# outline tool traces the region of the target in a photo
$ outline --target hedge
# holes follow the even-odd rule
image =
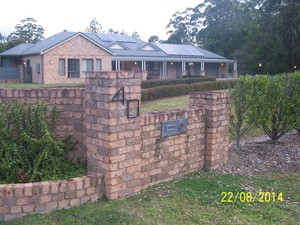
[[[155,87],[142,90],[142,101],[146,101],[164,98],[168,97],[172,97],[186,95],[193,92],[204,91],[218,90],[222,90],[227,89],[234,86],[236,82],[236,80],[230,80],[226,81],[215,81],[205,82],[190,84],[182,84],[174,85],[170,86],[170,85]]]
[[[182,79],[168,80],[157,80],[143,81],[141,84],[142,89],[152,88],[154,87],[171,85],[184,84],[196,83],[203,82],[214,81],[217,79],[213,78],[201,77],[197,76],[199,77],[192,77],[188,78],[188,77]]]

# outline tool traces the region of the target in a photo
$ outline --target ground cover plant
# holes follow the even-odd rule
[[[46,180],[55,180],[64,178],[69,175],[74,175],[83,172],[82,166],[72,164],[66,157],[66,153],[74,143],[69,136],[63,141],[57,139],[54,130],[58,116],[58,111],[56,107],[50,109],[43,103],[27,106],[21,101],[0,103],[0,183],[17,183],[36,182]],[[49,119],[47,119],[47,112],[49,115]]]

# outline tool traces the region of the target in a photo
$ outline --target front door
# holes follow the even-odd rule
[[[26,66],[24,68],[24,83],[32,83],[32,69],[31,65],[30,60],[26,60]]]
[[[176,76],[177,78],[181,78],[182,76],[182,63],[176,62]]]

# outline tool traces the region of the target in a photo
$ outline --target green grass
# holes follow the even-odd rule
[[[0,88],[62,88],[60,87],[69,88],[80,87],[84,88],[85,86],[85,84],[41,84],[23,83],[15,83],[9,84],[11,83],[6,83],[4,84],[0,84]]]
[[[150,101],[143,104],[142,103],[141,109],[141,113],[145,113],[149,112],[160,111],[175,109],[186,108],[188,108],[189,104],[189,96],[187,95],[178,97],[162,99],[160,100]]]
[[[3,225],[11,224],[15,225],[20,224],[24,225],[47,224],[136,224],[230,224],[299,224],[300,218],[300,192],[299,188],[300,182],[300,173],[264,175],[251,177],[252,178],[232,175],[224,175],[208,172],[199,172],[188,175],[180,180],[175,180],[157,185],[142,191],[142,193],[123,200],[109,202],[104,200],[97,202],[66,210],[56,211],[46,215],[42,214],[25,217]],[[283,202],[258,203],[257,201],[253,203],[243,203],[238,201],[230,203],[221,203],[222,196],[221,192],[231,192],[235,193],[245,191],[246,186],[258,191],[271,192],[283,192]]]

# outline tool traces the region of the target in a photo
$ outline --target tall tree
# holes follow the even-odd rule
[[[132,33],[131,37],[138,39],[141,39],[139,33],[136,31]]]
[[[170,36],[166,42],[170,43],[181,44],[192,44],[196,42],[196,36],[199,30],[201,24],[199,22],[200,16],[201,14],[198,7],[194,7],[196,8],[187,8],[185,11],[181,12],[176,12],[173,16],[171,20],[169,22],[166,28],[169,29],[167,33],[167,34],[171,35]],[[203,4],[198,5],[202,7]]]
[[[300,4],[299,0],[205,0],[203,4],[200,4],[194,8],[189,8],[180,13],[178,12],[174,14],[167,27],[170,35],[168,41],[172,43],[193,43],[206,49],[229,58],[235,59],[239,61],[239,69],[243,73],[267,73],[274,74],[300,68]]]
[[[23,40],[28,43],[34,43],[44,39],[44,32],[45,32],[44,28],[40,25],[38,24],[36,20],[30,17],[27,18],[21,21],[19,25],[18,23],[15,27],[16,30],[8,36],[8,41],[13,41],[17,39],[22,40]]]
[[[94,18],[90,21],[90,25],[85,29],[86,32],[91,33],[101,33],[103,32],[101,23],[99,23],[96,17]]]
[[[159,38],[157,35],[152,35],[148,40],[149,43],[155,43],[159,42],[160,39]]]

